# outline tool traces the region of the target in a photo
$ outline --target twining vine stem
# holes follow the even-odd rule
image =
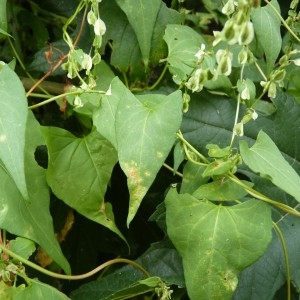
[[[18,261],[44,274],[55,278],[67,280],[79,280],[87,278],[92,276],[102,270],[108,266],[109,266],[116,263],[124,263],[129,264],[141,271],[145,276],[150,277],[150,275],[142,266],[131,260],[123,258],[118,258],[107,261],[94,269],[86,273],[79,275],[66,275],[53,272],[43,268],[32,262],[27,260],[15,253],[8,249],[2,244],[0,244],[0,249],[7,254]]]
[[[274,222],[272,222],[274,228],[280,240],[283,249],[285,260],[286,270],[286,274],[287,292],[287,300],[290,300],[291,298],[291,293],[290,274],[290,270],[289,257],[284,237],[278,225]]]

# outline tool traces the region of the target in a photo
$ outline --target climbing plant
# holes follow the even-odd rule
[[[84,0],[4,1],[0,5],[0,249],[0,291],[1,299],[177,299],[298,299],[300,287],[300,213],[299,208],[300,196],[300,92],[299,1],[235,0]]]

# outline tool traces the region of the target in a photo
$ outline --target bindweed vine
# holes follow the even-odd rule
[[[32,0],[26,5],[17,1],[0,4],[0,34],[2,41],[0,76],[0,226],[3,234],[1,238],[0,291],[8,299],[25,299],[40,296],[58,299],[133,299],[142,295],[148,299],[247,299],[257,297],[261,299],[276,299],[284,293],[288,300],[299,296],[299,256],[300,244],[295,237],[299,235],[300,221],[298,207],[300,191],[299,118],[299,1],[220,0],[216,1],[74,0],[57,7],[49,0],[42,3]],[[33,279],[39,272],[59,281]],[[66,281],[88,279],[80,288]],[[16,29],[21,23],[26,25],[22,36]],[[261,274],[269,284],[262,286],[257,274]],[[26,44],[30,32],[36,40]],[[116,263],[128,264],[123,267],[111,267]]]

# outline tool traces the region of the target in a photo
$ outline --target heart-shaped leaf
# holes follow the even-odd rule
[[[266,204],[257,200],[252,200],[233,206],[215,205],[209,202],[199,200],[188,194],[177,194],[176,189],[171,189],[166,198],[166,219],[169,237],[179,252],[183,259],[184,272],[188,293],[191,300],[222,299],[231,299],[238,283],[237,275],[245,268],[253,263],[264,254],[272,237],[272,230],[271,208]]]
[[[47,172],[47,180],[55,195],[84,216],[110,229],[124,239],[121,233],[117,228],[114,222],[112,208],[110,203],[104,203],[104,196],[111,176],[112,170],[117,161],[117,155],[115,150],[111,143],[99,134],[96,130],[92,131],[89,135],[82,138],[78,138],[64,129],[52,127],[43,127],[42,130],[45,137],[49,153],[49,166]]]

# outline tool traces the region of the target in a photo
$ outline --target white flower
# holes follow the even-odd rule
[[[247,84],[243,90],[242,90],[241,94],[241,98],[244,100],[250,100],[250,92],[248,87]]]
[[[252,115],[252,119],[255,120],[258,118],[258,115],[255,110],[253,110]]]
[[[80,97],[77,95],[74,100],[74,106],[77,108],[83,107],[83,103]]]
[[[100,36],[104,35],[106,31],[106,26],[104,22],[99,18],[95,21],[94,28],[95,35]]]
[[[95,14],[91,9],[87,15],[87,20],[90,25],[94,25],[97,19]]]
[[[244,127],[242,122],[235,124],[233,131],[234,135],[238,136],[242,136],[244,135],[244,131],[243,127]]]
[[[222,13],[226,15],[230,15],[235,11],[235,7],[236,3],[234,0],[228,0],[227,2],[222,9]]]
[[[201,44],[199,51],[195,54],[195,56],[197,59],[197,63],[200,64],[203,60],[206,53],[205,52],[205,44]]]
[[[91,56],[85,53],[84,54],[83,59],[81,65],[82,68],[88,70],[86,71],[90,71],[93,65],[92,59]]]
[[[300,58],[293,60],[292,61],[296,66],[300,66]]]
[[[215,46],[222,40],[222,36],[220,31],[213,31],[213,34],[215,38],[215,40],[214,40],[212,45]]]

